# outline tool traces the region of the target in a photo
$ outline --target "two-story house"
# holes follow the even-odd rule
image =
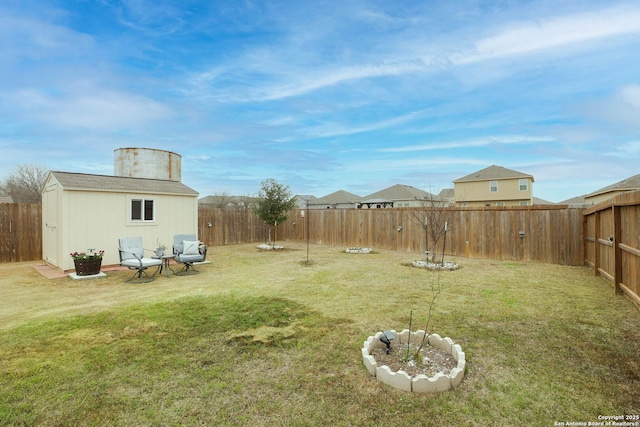
[[[534,179],[532,175],[527,174],[499,166],[493,165],[453,181],[454,185],[454,197],[456,205],[464,207],[485,206],[525,206],[533,204],[533,193],[532,186]]]

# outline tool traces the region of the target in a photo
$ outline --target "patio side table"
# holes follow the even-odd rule
[[[159,267],[158,273],[162,274],[163,269],[164,270],[167,277],[170,277],[170,272],[173,272],[175,276],[175,271],[171,268],[170,264],[170,260],[175,258],[175,254],[166,254],[168,255],[163,255],[160,257],[156,256],[152,257],[158,259],[158,258],[162,260],[162,264]]]

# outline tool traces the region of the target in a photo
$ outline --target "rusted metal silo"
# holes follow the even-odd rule
[[[181,182],[181,155],[173,152],[163,150],[148,148],[119,148],[114,151],[114,172],[115,176],[168,180]]]

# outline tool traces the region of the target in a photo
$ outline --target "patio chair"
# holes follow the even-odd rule
[[[206,249],[201,247],[200,243],[197,239],[195,234],[179,234],[174,236],[173,247],[173,251],[176,263],[183,263],[183,268],[174,274],[177,275],[184,275],[197,274],[200,272],[194,268],[194,263],[204,261],[206,256]]]
[[[142,242],[142,237],[127,237],[119,239],[119,251],[120,265],[128,267],[131,270],[136,270],[135,274],[126,282],[135,281],[139,283],[147,283],[155,280],[155,274],[158,270],[150,276],[146,270],[151,267],[160,267],[162,264],[162,259],[144,258],[144,250]]]

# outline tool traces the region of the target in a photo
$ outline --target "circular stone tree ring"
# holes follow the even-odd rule
[[[443,338],[436,334],[428,335],[428,344],[451,354],[457,362],[457,366],[448,374],[440,372],[431,377],[421,374],[411,376],[402,370],[394,372],[386,365],[378,366],[372,351],[378,348],[385,348],[385,343],[380,339],[385,336],[385,332],[379,332],[373,336],[369,336],[365,342],[361,351],[364,365],[369,373],[383,383],[395,388],[406,391],[423,393],[447,391],[458,386],[463,378],[466,364],[465,355],[460,346],[454,343],[452,339],[448,337]],[[412,342],[422,341],[426,331],[420,330],[413,332],[405,329],[399,334],[392,330],[393,334],[397,336],[400,342],[409,342],[409,336]]]

